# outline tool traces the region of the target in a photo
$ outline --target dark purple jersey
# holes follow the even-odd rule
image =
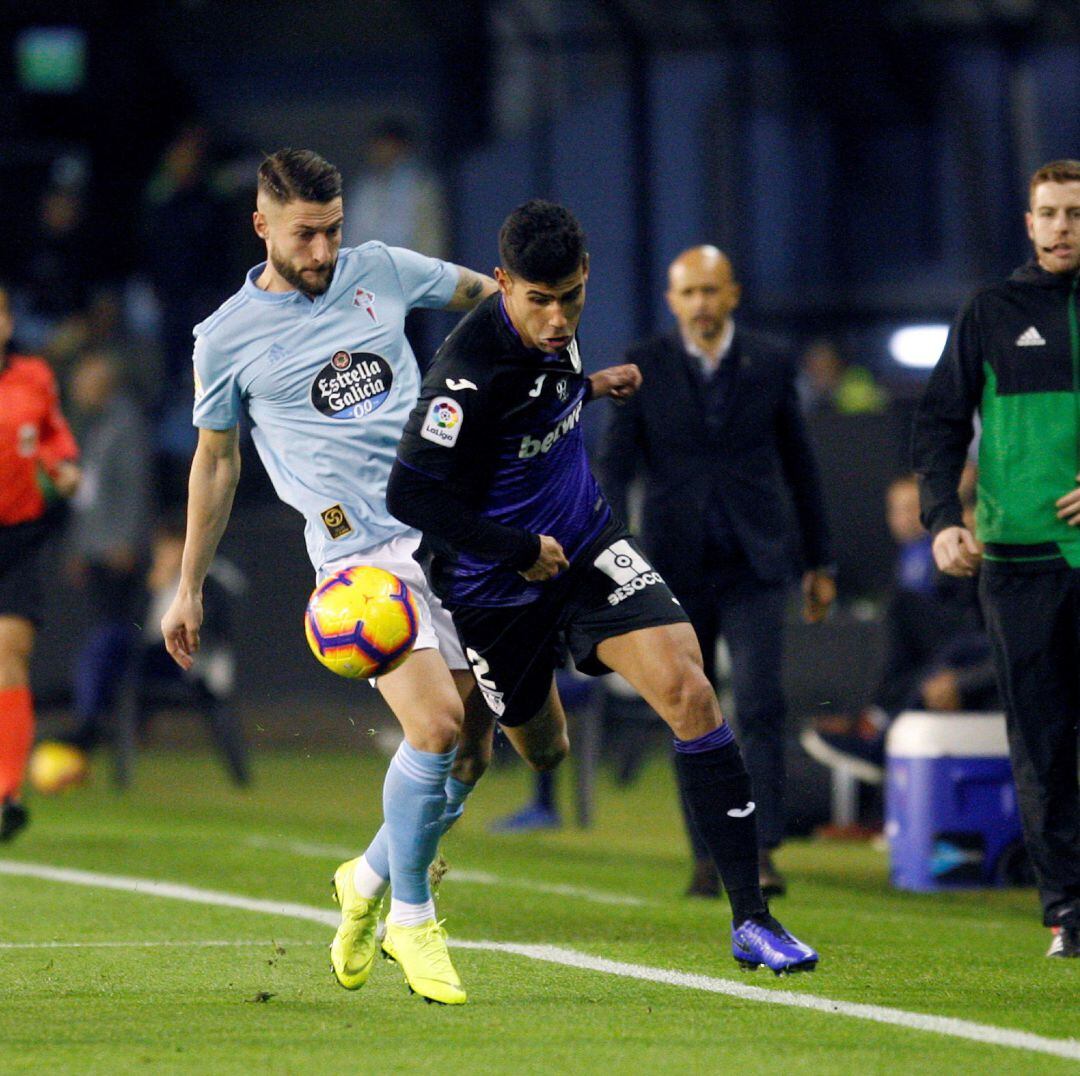
[[[484,301],[460,323],[440,349],[424,379],[419,399],[406,425],[388,491],[390,512],[424,531],[421,553],[434,589],[447,605],[496,606],[525,604],[536,599],[546,583],[527,583],[518,573],[536,561],[541,533],[558,539],[570,562],[598,536],[611,514],[588,465],[580,419],[591,388],[582,370],[577,341],[553,356],[524,346],[506,316],[498,294]]]

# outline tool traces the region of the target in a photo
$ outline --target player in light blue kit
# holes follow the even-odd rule
[[[427,872],[443,830],[456,818],[479,773],[468,768],[478,751],[462,750],[463,763],[452,772],[466,698],[474,683],[449,616],[431,592],[413,555],[420,535],[388,514],[384,496],[401,431],[419,393],[419,371],[403,328],[404,316],[415,306],[467,311],[496,289],[494,281],[468,269],[377,242],[340,250],[343,215],[340,172],[313,152],[284,149],[267,158],[259,168],[255,231],[266,243],[267,261],[249,272],[242,288],[194,330],[197,446],[190,473],[186,538],[180,588],[161,625],[169,653],[188,669],[199,646],[203,581],[228,520],[240,467],[237,426],[243,411],[252,419],[254,442],[279,497],[304,515],[307,548],[320,579],[335,570],[359,563],[381,566],[408,582],[421,612],[416,650],[402,667],[378,679],[378,687],[400,722],[406,738],[389,766],[383,794],[385,824],[365,854],[338,867],[333,892],[343,912],[331,950],[332,966],[341,985],[354,990],[367,980],[376,954],[376,921],[389,881],[392,892],[385,947],[397,960],[411,989],[432,1001],[458,1005],[467,1000],[435,916]]]

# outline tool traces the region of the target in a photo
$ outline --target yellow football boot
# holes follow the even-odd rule
[[[367,981],[374,963],[377,949],[376,930],[383,898],[365,898],[357,894],[354,883],[354,869],[358,861],[358,857],[340,864],[332,878],[332,896],[341,909],[341,921],[330,947],[331,965],[334,975],[341,986],[350,990],[357,990]]]
[[[425,1001],[449,1005],[466,1003],[467,995],[451,962],[446,943],[446,934],[441,923],[432,919],[416,927],[398,926],[388,920],[381,950],[385,958],[397,962],[401,968],[410,991],[419,994]]]

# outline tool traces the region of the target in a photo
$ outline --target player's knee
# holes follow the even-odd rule
[[[462,745],[459,749],[452,770],[452,776],[459,781],[467,784],[474,785],[480,780],[490,765],[491,757],[491,751],[489,743],[484,745]]]
[[[715,726],[718,706],[713,688],[702,669],[690,662],[685,662],[670,671],[663,683],[659,687],[660,714],[679,739],[692,739]]]
[[[420,749],[438,753],[445,753],[454,748],[458,742],[463,719],[463,711],[459,701],[449,699],[444,706],[433,708],[417,738],[423,741]]]
[[[561,734],[545,744],[534,749],[530,748],[526,761],[536,772],[545,772],[553,770],[566,758],[569,752],[569,742],[566,734]]]

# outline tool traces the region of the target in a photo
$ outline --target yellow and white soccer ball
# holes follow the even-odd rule
[[[349,678],[368,678],[389,672],[406,660],[416,640],[419,619],[415,599],[406,584],[390,572],[371,566],[355,566],[335,573],[315,588],[308,602],[304,619],[305,634],[314,656],[334,673]]]
[[[83,783],[87,780],[90,771],[88,758],[80,748],[59,741],[43,741],[34,748],[29,761],[28,772],[29,783],[38,793],[49,795]]]

